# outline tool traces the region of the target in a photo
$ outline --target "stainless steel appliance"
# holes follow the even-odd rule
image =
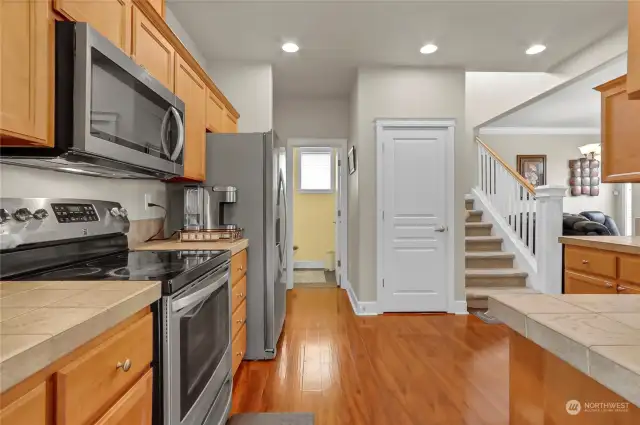
[[[185,131],[184,127],[185,107],[183,102],[122,51],[86,23],[66,22],[57,21],[55,25],[55,146],[51,148],[23,147],[1,147],[0,161],[11,164],[116,178],[165,178],[183,175]]]
[[[287,155],[273,131],[265,133],[239,134],[208,134],[206,151],[207,179],[203,186],[212,186],[218,182],[226,182],[236,187],[239,194],[233,207],[226,209],[224,219],[244,229],[244,234],[251,242],[248,258],[247,281],[247,342],[246,359],[273,359],[276,354],[278,340],[282,331],[285,315],[286,281],[284,270],[286,251],[286,201],[284,163]],[[169,222],[175,231],[182,227],[181,221],[183,216],[183,187],[175,186],[169,189]]]
[[[188,185],[184,187],[184,219],[181,228],[177,229],[192,230],[207,230],[230,229],[235,229],[239,226],[227,222],[225,218],[225,206],[229,204],[233,204],[237,202],[237,188],[232,186],[216,186],[210,187],[202,185]],[[179,202],[174,202],[176,209]]]
[[[0,280],[153,280],[162,282],[162,300],[152,307],[155,316],[154,359],[154,424],[222,425],[227,421],[231,404],[232,381],[231,370],[231,292],[229,278],[230,255],[228,251],[129,251],[126,234],[129,228],[126,212],[119,203],[82,199],[0,198]]]

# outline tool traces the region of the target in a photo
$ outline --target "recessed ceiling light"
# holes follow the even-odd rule
[[[536,44],[531,46],[524,52],[528,55],[533,55],[538,54],[542,52],[546,49],[546,45]]]
[[[429,54],[433,53],[438,50],[438,47],[436,45],[432,44],[427,44],[423,46],[422,46],[420,50],[420,53],[425,54]]]
[[[299,46],[296,44],[292,42],[287,42],[282,45],[282,50],[285,52],[290,53],[294,53],[298,51],[299,50]]]

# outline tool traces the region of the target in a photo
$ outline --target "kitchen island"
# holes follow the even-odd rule
[[[640,424],[640,296],[593,295],[504,294],[489,297],[489,314],[499,319],[510,328],[510,425],[563,425],[580,424],[623,425]]]

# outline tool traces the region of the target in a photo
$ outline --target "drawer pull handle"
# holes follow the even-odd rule
[[[124,363],[122,362],[118,362],[116,366],[116,369],[122,369],[123,372],[128,372],[130,369],[132,365],[132,363],[130,359],[126,359]]]
[[[605,286],[609,288],[613,287],[613,284],[609,282],[605,282]]]
[[[589,261],[587,260],[582,260],[582,264],[589,264]]]

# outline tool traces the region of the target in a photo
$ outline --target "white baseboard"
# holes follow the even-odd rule
[[[467,302],[465,301],[457,300],[453,302],[453,305],[451,305],[449,310],[448,313],[459,315],[464,315],[468,314],[467,306]]]
[[[324,269],[324,261],[295,261],[294,264],[294,269]]]
[[[377,308],[377,302],[373,301],[363,302],[358,301],[357,297],[350,283],[347,279],[343,279],[343,287],[347,292],[353,310],[355,315],[362,316],[369,316],[378,315]]]

